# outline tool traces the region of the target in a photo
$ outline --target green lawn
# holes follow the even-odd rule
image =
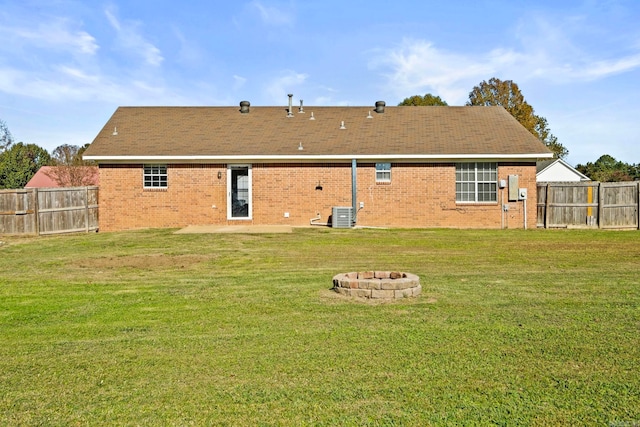
[[[0,237],[0,394],[0,425],[459,425],[569,425],[640,426],[640,232],[520,230],[488,231],[456,230],[337,230],[314,228],[287,234],[172,234],[172,229],[35,238]],[[424,291],[420,297],[387,303],[363,302],[338,296],[330,289],[335,273],[365,270],[397,270],[419,274]]]

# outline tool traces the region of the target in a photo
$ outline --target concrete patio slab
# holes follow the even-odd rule
[[[265,225],[261,226],[249,225],[227,226],[203,225],[190,225],[173,233],[176,234],[195,234],[218,233],[239,233],[250,234],[273,233],[292,233],[292,227],[284,225]]]

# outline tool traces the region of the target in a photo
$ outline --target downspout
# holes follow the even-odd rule
[[[357,162],[355,158],[352,161],[352,225],[355,226],[357,219]]]

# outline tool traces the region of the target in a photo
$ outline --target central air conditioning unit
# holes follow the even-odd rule
[[[353,207],[332,207],[332,228],[352,228],[353,225],[352,216]]]

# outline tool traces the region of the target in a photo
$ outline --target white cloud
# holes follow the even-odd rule
[[[471,86],[497,70],[496,66],[489,61],[483,61],[475,58],[438,49],[432,43],[422,40],[405,39],[400,46],[394,49],[377,51],[369,66],[375,69],[380,68],[388,70],[383,72],[387,80],[385,85],[390,88],[395,96],[401,99],[411,94],[421,93],[427,91],[435,92],[452,105],[462,103]],[[506,56],[497,51],[490,54],[496,61],[504,63]]]
[[[293,93],[296,87],[298,87],[306,81],[309,75],[302,73],[298,73],[291,70],[285,70],[282,75],[274,79],[266,85],[264,91],[266,94],[266,98],[277,105],[288,102],[287,94]]]
[[[272,6],[267,6],[262,1],[254,0],[248,4],[249,9],[258,12],[261,19],[264,24],[274,26],[288,26],[292,24],[294,20],[293,14]]]
[[[245,84],[247,80],[246,78],[236,75],[233,75],[234,84],[233,87],[234,90],[237,90],[243,87]]]
[[[112,27],[116,32],[118,42],[125,51],[136,56],[143,58],[146,63],[153,66],[158,66],[162,63],[164,59],[162,55],[161,50],[148,41],[140,33],[139,28],[139,23],[130,21],[122,22],[118,19],[114,11],[108,9],[104,11],[107,19]]]
[[[0,34],[4,40],[4,49],[12,49],[12,44],[23,45],[30,45],[40,48],[51,49],[61,51],[66,51],[73,54],[94,55],[99,48],[95,38],[85,31],[72,29],[72,23],[66,19],[55,19],[50,22],[45,23],[35,26],[31,25],[29,28],[21,27],[2,26],[0,29]]]
[[[613,34],[602,30],[595,22],[591,22],[584,16],[554,17],[537,13],[520,22],[515,34],[516,38],[520,43],[522,51],[520,55],[524,58],[516,63],[522,74],[527,75],[526,69],[531,70],[529,76],[551,81],[555,83],[586,82],[597,80],[640,68],[640,47],[637,42],[638,35],[622,32]],[[592,20],[598,20],[592,16]]]
[[[640,54],[636,54],[617,59],[606,61],[596,61],[590,64],[582,70],[578,70],[571,73],[575,76],[587,80],[595,80],[613,75],[631,71],[640,67]]]
[[[404,39],[397,47],[374,51],[369,64],[370,68],[377,69],[386,77],[385,87],[395,96],[401,99],[411,94],[421,94],[429,92],[439,95],[450,104],[457,105],[464,103],[470,89],[481,81],[493,77],[506,78],[521,82],[535,79],[560,84],[583,82],[589,82],[640,69],[640,54],[639,49],[611,58],[601,58],[606,54],[598,51],[587,52],[573,44],[568,36],[557,28],[542,35],[533,43],[529,38],[523,39],[520,48],[496,48],[483,54],[465,54],[440,49],[427,40]],[[537,28],[541,33],[550,26],[546,23],[538,20]]]
[[[187,39],[181,30],[174,26],[172,27],[173,33],[180,44],[180,47],[177,55],[179,58],[181,64],[186,64],[194,66],[200,66],[206,56],[201,50],[196,43]]]

